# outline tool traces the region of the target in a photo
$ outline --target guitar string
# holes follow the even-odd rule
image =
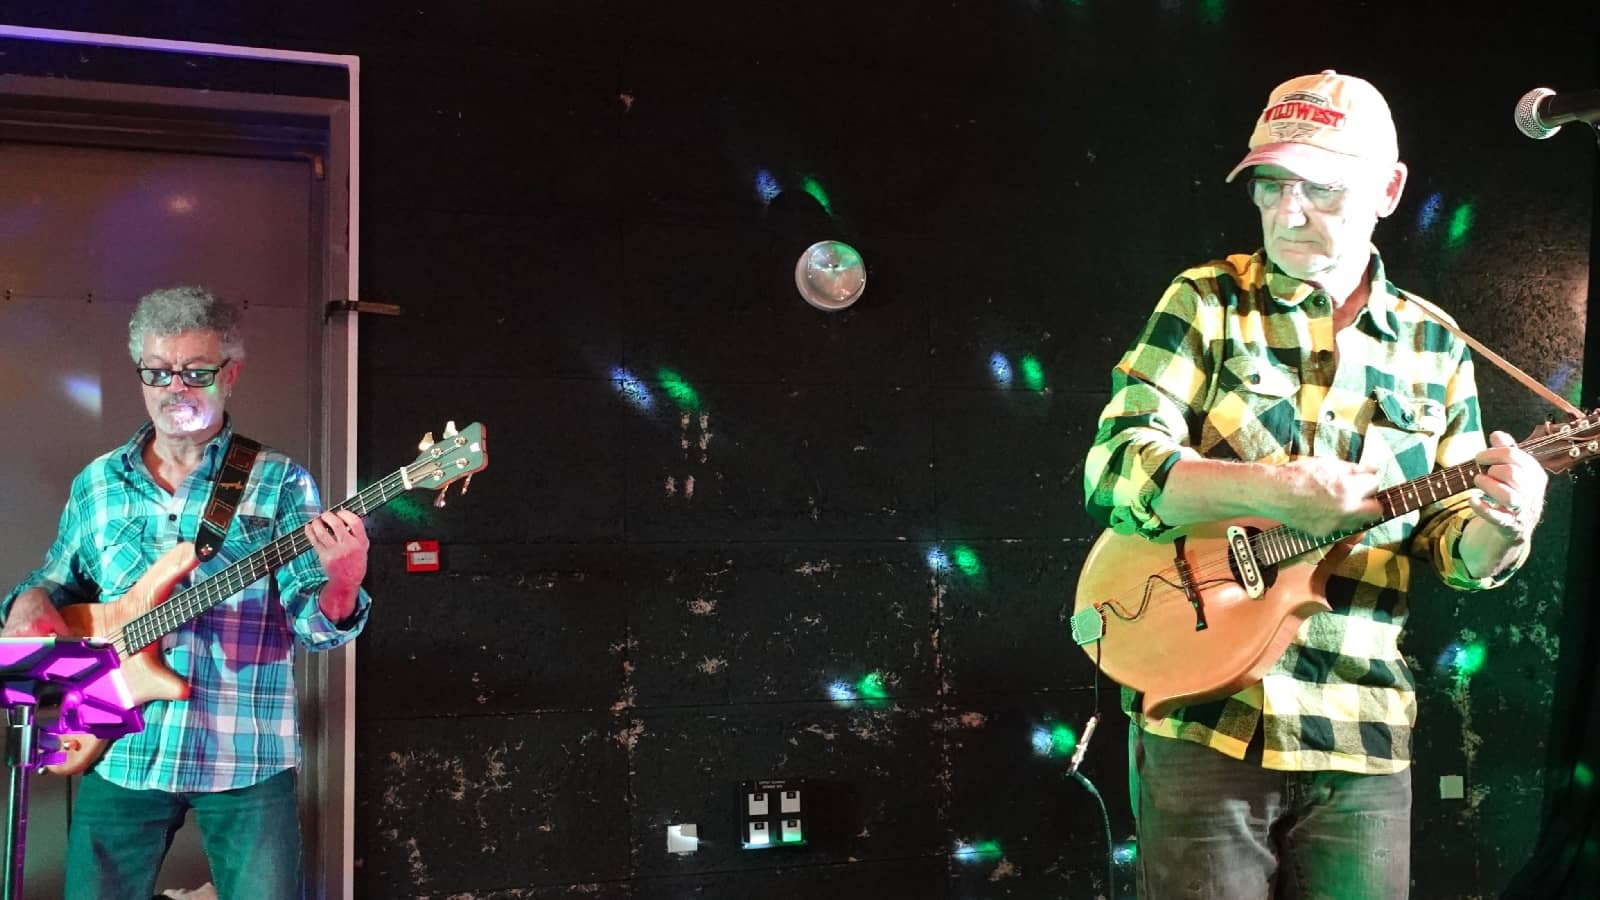
[[[1126,621],[1132,621],[1144,615],[1150,607],[1175,599],[1188,603],[1188,596],[1179,583],[1173,568],[1163,568],[1143,578],[1144,596],[1138,610],[1130,616],[1122,605],[1114,600],[1106,600],[1092,605],[1099,608],[1115,607],[1111,612]],[[1407,485],[1429,484],[1430,503],[1470,490],[1470,476],[1482,471],[1475,461],[1440,470],[1379,492],[1380,498],[1397,491],[1403,496]],[[1251,535],[1248,539],[1253,553],[1260,554],[1266,545],[1293,541],[1306,544],[1298,551],[1280,556],[1273,564],[1366,530],[1358,529],[1320,539],[1280,524],[1272,529]],[[1226,553],[1215,553],[1190,569],[1198,589],[1233,580],[1233,567]],[[1518,446],[1541,463],[1570,455],[1571,431],[1531,439]],[[1467,479],[1467,487],[1435,498],[1433,483],[1448,482],[1457,475]],[[1172,589],[1172,593],[1155,594],[1151,581],[1162,583]],[[1560,444],[1555,453],[1545,453],[1554,444]],[[1412,493],[1420,499],[1417,486],[1412,486]],[[1284,550],[1295,549],[1290,543]],[[1118,589],[1115,593],[1119,595],[1126,591]],[[1372,528],[1386,520],[1373,523]]]
[[[123,623],[121,627],[102,637],[115,647],[120,657],[126,657],[131,649],[137,651],[147,646],[196,615],[225,600],[283,564],[310,549],[311,543],[301,528],[252,552],[213,577],[192,586],[173,598],[174,603],[161,603]],[[363,517],[405,491],[406,480],[410,471],[408,467],[390,474],[329,511],[350,510]],[[438,461],[429,459],[410,468],[434,465]],[[240,573],[248,570],[254,573],[246,580]],[[382,495],[376,504],[368,502],[376,495]],[[226,592],[218,596],[225,584]]]
[[[1259,556],[1271,544],[1283,552],[1277,555],[1273,564],[1362,532],[1382,523],[1385,519],[1363,528],[1334,534],[1319,538],[1282,525],[1251,535],[1249,541],[1253,552]],[[1412,485],[1409,492],[1420,501],[1420,484],[1427,484],[1431,503],[1465,492],[1471,488],[1470,475],[1483,471],[1474,461],[1438,471],[1418,479],[1380,491],[1379,497],[1386,499],[1393,491],[1404,497],[1408,485]],[[1231,580],[1232,568],[1225,553],[1219,559],[1205,561],[1190,570],[1197,575],[1204,576],[1210,582]],[[1539,451],[1547,449],[1546,445],[1566,436],[1556,436],[1549,439],[1533,439],[1522,448],[1541,461],[1567,455],[1566,451],[1541,457]],[[1433,486],[1442,482],[1446,486],[1459,477],[1464,483],[1460,489],[1439,495]]]

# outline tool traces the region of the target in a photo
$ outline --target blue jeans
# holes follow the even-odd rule
[[[132,790],[116,786],[91,771],[82,777],[72,808],[66,864],[66,900],[151,900],[160,866],[188,809],[192,807],[220,900],[298,900],[302,897],[301,842],[296,803],[296,775],[291,768],[249,787],[224,792],[172,793],[156,790]]]
[[[1146,734],[1130,724],[1130,741],[1136,773],[1135,811],[1137,824],[1139,896],[1144,900],[1267,900],[1403,900],[1409,893],[1411,770],[1392,775],[1364,775],[1341,772],[1280,772],[1236,760],[1201,745]]]

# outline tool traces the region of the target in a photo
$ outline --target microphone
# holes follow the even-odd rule
[[[1600,120],[1600,89],[1570,94],[1558,94],[1547,87],[1538,87],[1524,95],[1517,104],[1514,115],[1516,126],[1521,133],[1533,139],[1546,139],[1554,135],[1563,125],[1573,122],[1584,122],[1592,125]]]

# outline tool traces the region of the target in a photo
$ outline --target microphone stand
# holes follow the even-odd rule
[[[20,900],[26,849],[27,810],[29,794],[29,772],[45,764],[44,757],[58,749],[57,738],[54,734],[41,735],[34,722],[34,705],[29,702],[11,702],[12,685],[7,686],[7,763],[10,768],[9,809],[6,831],[6,867],[3,890],[3,900]]]

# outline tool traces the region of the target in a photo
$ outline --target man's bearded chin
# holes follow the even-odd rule
[[[199,430],[205,426],[199,409],[196,405],[182,401],[172,401],[162,405],[161,412],[168,424],[173,430],[182,431],[188,431]]]

